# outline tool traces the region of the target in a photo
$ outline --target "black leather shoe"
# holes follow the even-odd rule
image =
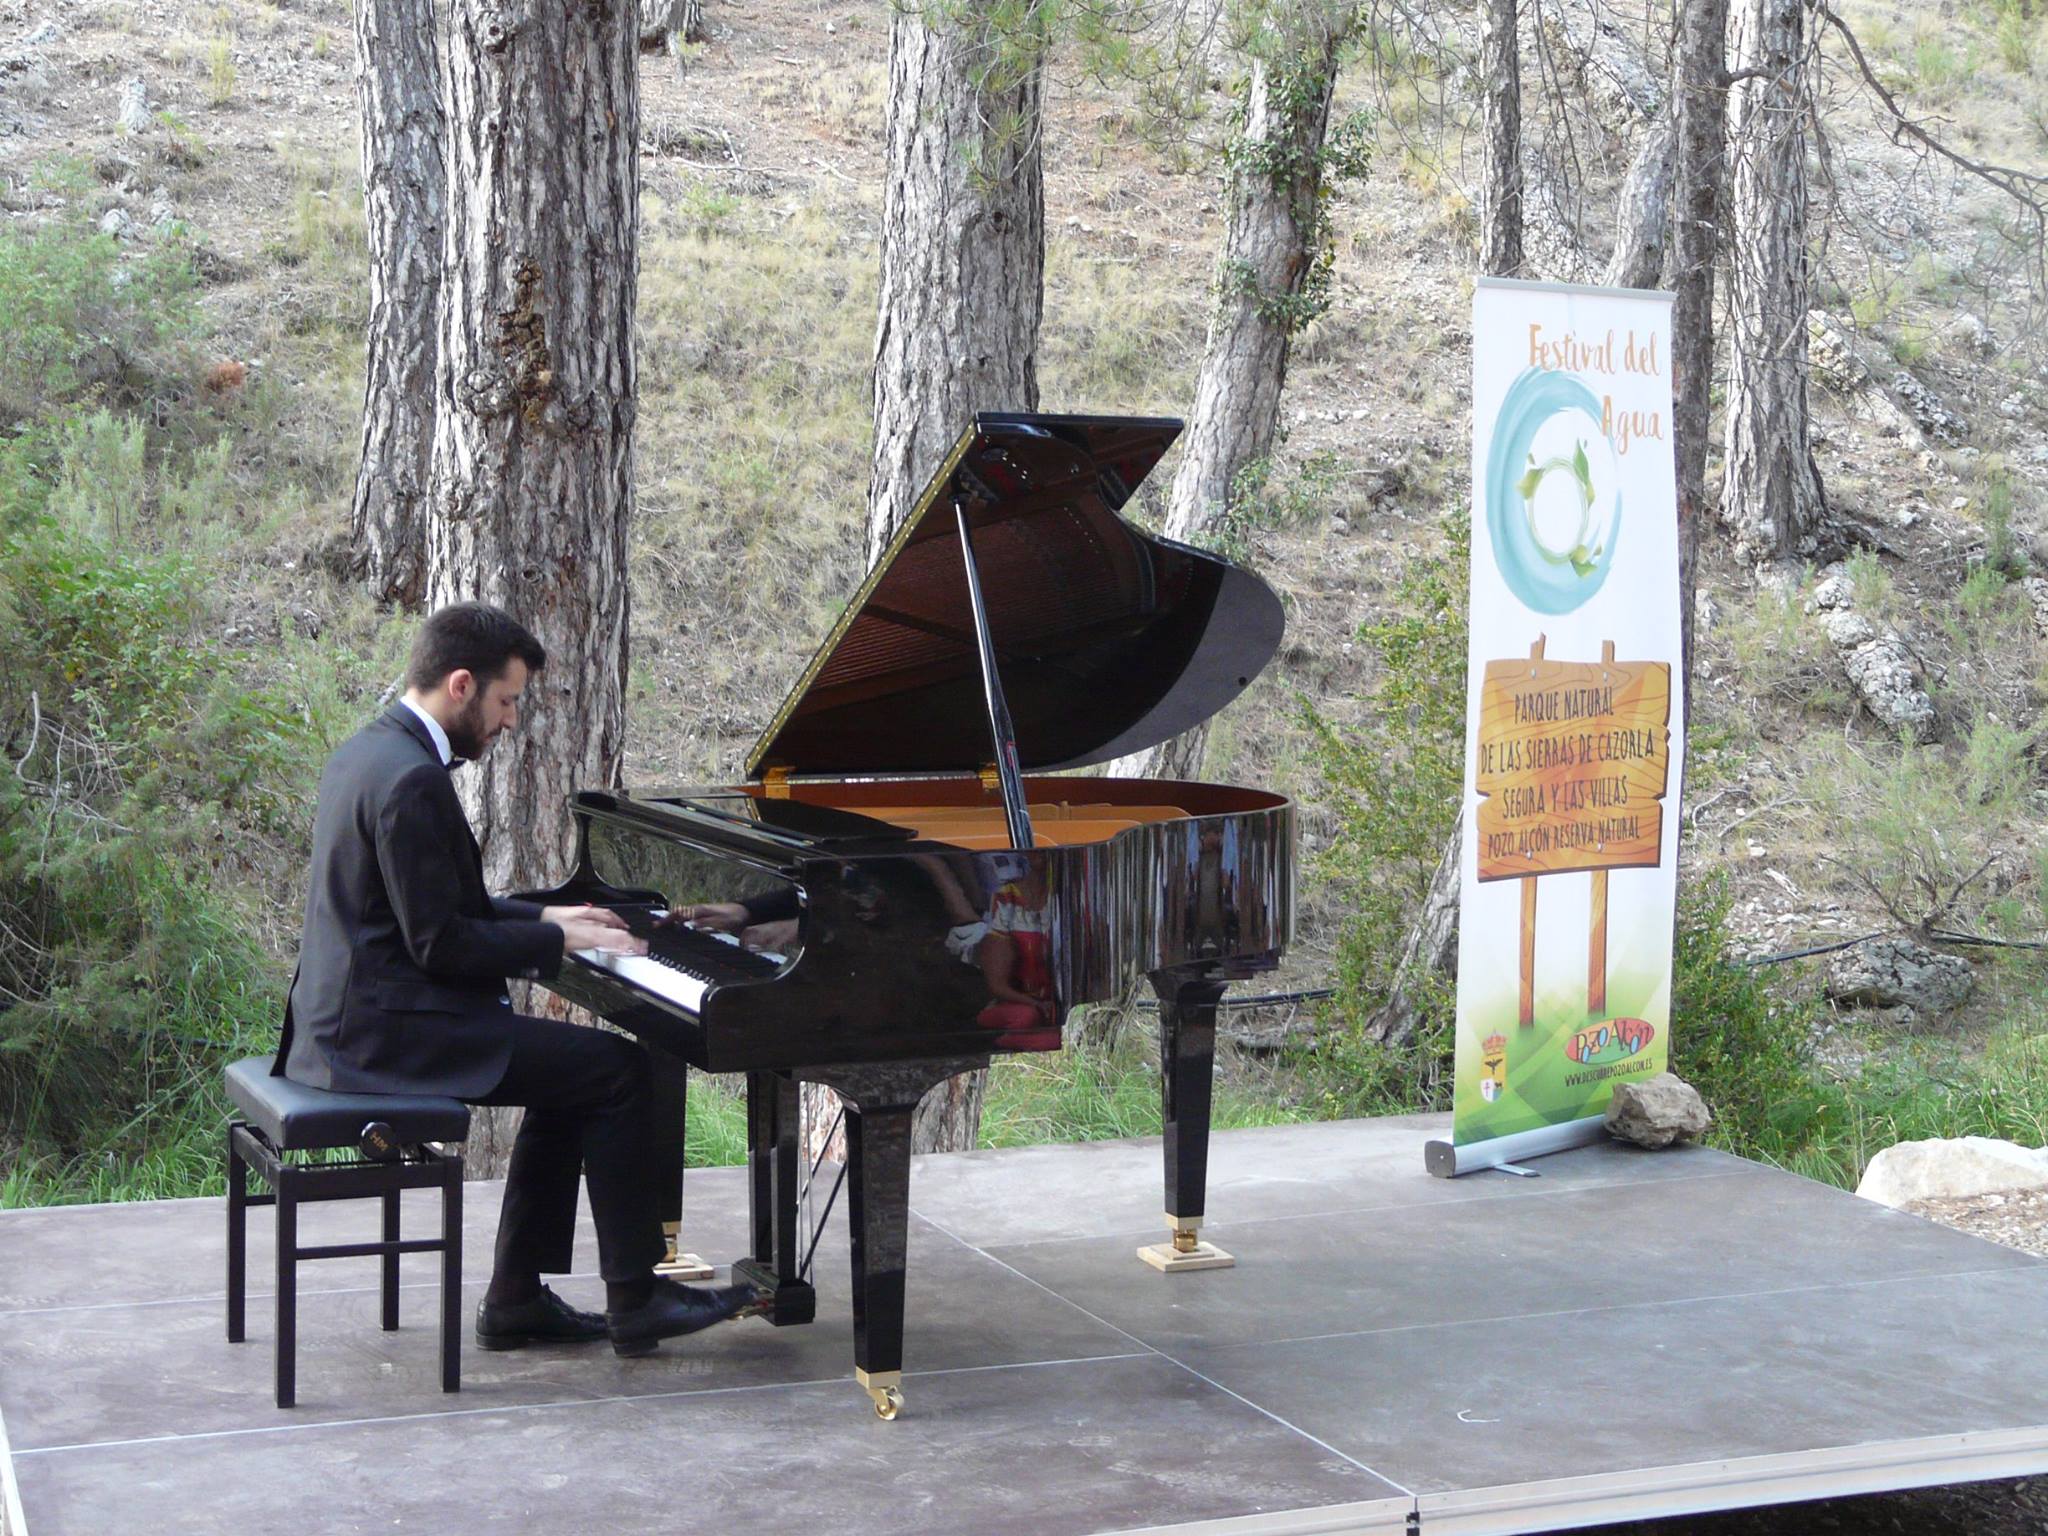
[[[477,1347],[489,1351],[517,1350],[533,1343],[583,1343],[605,1336],[607,1327],[604,1315],[573,1308],[544,1286],[538,1298],[513,1306],[495,1306],[487,1301],[479,1303],[474,1334]]]
[[[654,1278],[654,1294],[645,1304],[620,1312],[607,1312],[606,1318],[615,1353],[625,1358],[654,1353],[661,1339],[687,1334],[736,1316],[756,1300],[753,1286],[741,1283],[718,1287],[689,1286],[663,1277]]]

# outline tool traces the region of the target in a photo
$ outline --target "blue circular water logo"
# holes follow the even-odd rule
[[[1510,589],[1530,610],[1553,615],[1573,612],[1599,591],[1611,569],[1622,510],[1616,462],[1601,426],[1601,403],[1580,379],[1568,373],[1530,369],[1513,381],[1498,412],[1488,457],[1486,516],[1495,563]]]

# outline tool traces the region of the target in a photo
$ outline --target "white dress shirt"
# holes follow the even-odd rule
[[[408,698],[401,698],[401,702],[424,724],[444,766],[452,762],[452,748],[447,734],[438,721]]]

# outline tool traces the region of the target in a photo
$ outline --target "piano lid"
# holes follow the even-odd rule
[[[1276,651],[1284,628],[1281,603],[1265,582],[1216,556],[1141,532],[1116,515],[1181,430],[1172,420],[982,413],[964,433],[747,758],[750,778],[780,767],[795,775],[842,776],[976,772],[994,759],[953,504],[967,503],[992,638],[1023,769],[1037,773],[1100,762],[1167,740],[1214,714],[1247,687]]]

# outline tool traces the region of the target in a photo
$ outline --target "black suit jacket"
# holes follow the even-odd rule
[[[504,979],[552,977],[563,962],[563,932],[540,918],[540,906],[487,895],[478,848],[447,772],[423,723],[402,703],[348,739],[328,762],[320,783],[299,967],[289,997],[275,1071],[310,1086],[348,1092],[414,1092],[473,1098],[489,1093],[502,1077],[511,1051],[503,1022],[511,1010]]]

